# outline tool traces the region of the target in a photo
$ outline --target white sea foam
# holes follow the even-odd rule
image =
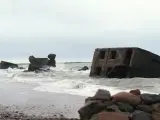
[[[141,89],[142,93],[144,92],[147,93],[160,93],[160,79],[147,79],[143,78],[123,79],[94,79],[89,77],[89,70],[87,71],[77,71],[77,70],[85,65],[89,65],[85,63],[69,63],[65,64],[57,64],[57,68],[51,68],[51,71],[47,72],[36,73],[32,72],[23,72],[23,70],[15,69],[0,70],[0,82],[3,83],[8,82],[21,83],[25,83],[29,85],[32,84],[36,85],[35,89],[34,87],[33,89],[37,91],[43,92],[64,93],[83,96],[90,96],[94,95],[97,90],[100,89],[105,89],[109,90],[112,94],[114,94],[120,91],[128,91],[131,89],[137,89],[137,88]]]

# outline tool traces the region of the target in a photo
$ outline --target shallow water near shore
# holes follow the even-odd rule
[[[106,79],[90,78],[89,75],[90,70],[86,71],[76,71],[80,68],[86,65],[90,67],[92,63],[58,63],[56,68],[51,68],[51,71],[47,72],[36,73],[32,72],[22,72],[28,67],[28,64],[21,64],[25,69],[14,69],[0,70],[0,104],[5,105],[18,105],[17,109],[25,112],[28,114],[32,114],[39,115],[43,113],[50,114],[56,114],[60,113],[65,114],[69,117],[78,117],[77,111],[84,103],[86,97],[94,95],[98,89],[105,89],[109,90],[112,95],[120,91],[128,91],[131,89],[135,89],[139,88],[142,92],[149,93],[160,93],[160,78],[143,78],[121,79]],[[34,105],[35,109],[31,109]],[[57,106],[56,110],[53,106]],[[10,107],[15,108],[16,107]]]
[[[0,71],[0,82],[3,83],[9,82],[12,83],[24,83],[30,85],[35,85],[37,86],[33,89],[36,91],[46,92],[63,93],[82,96],[89,96],[94,95],[94,93],[98,90],[96,89],[102,88],[110,90],[112,94],[113,94],[119,91],[133,89],[138,88],[142,90],[142,92],[153,93],[159,93],[160,91],[160,79],[158,78],[142,78],[122,79],[106,79],[90,78],[89,75],[90,70],[86,71],[77,71],[77,70],[85,65],[90,67],[92,63],[59,63],[56,68],[51,68],[51,71],[47,72],[36,73],[32,72],[23,72],[24,70],[15,69],[1,70]],[[21,65],[27,69],[27,64],[25,65]]]

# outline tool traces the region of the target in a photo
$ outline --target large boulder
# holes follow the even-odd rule
[[[128,103],[132,105],[139,105],[141,103],[141,99],[140,96],[135,95],[131,93],[125,92],[121,92],[119,93],[118,93],[112,96],[112,100],[116,102],[119,102]]]
[[[102,89],[98,89],[98,90],[95,95],[90,99],[95,100],[103,100],[107,101],[111,100],[111,95],[109,91]]]
[[[160,103],[160,95],[154,94],[150,94],[144,93],[146,94],[142,94],[140,95],[142,100],[143,104],[152,105],[150,104]]]
[[[4,69],[13,68],[18,68],[18,65],[16,64],[4,61],[1,61],[0,65],[0,69]]]
[[[85,71],[90,69],[86,66],[83,67],[77,71]]]
[[[80,116],[81,120],[86,120],[90,119],[93,115],[98,113],[106,109],[107,107],[104,103],[98,102],[92,102],[88,104],[87,104],[78,110],[78,112]]]

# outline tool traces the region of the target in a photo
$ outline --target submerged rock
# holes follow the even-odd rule
[[[86,66],[83,67],[77,71],[85,71],[90,69]]]
[[[18,68],[18,65],[16,64],[4,61],[1,61],[0,65],[0,69],[4,69],[13,68]]]
[[[26,69],[23,67],[18,67],[18,69]]]

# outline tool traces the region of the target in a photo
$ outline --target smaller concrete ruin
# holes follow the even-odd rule
[[[29,61],[30,63],[28,67],[28,71],[45,70],[44,68],[52,66],[50,67],[56,67],[56,63],[55,59],[56,55],[54,54],[50,54],[49,53],[48,58],[36,58],[33,56],[29,56]]]
[[[16,64],[4,61],[1,61],[0,65],[0,69],[4,69],[13,68],[18,68],[18,65]]]
[[[54,54],[49,54],[48,57],[49,59],[47,65],[54,67],[56,67],[56,60],[55,62],[56,55]]]
[[[155,78],[160,77],[160,56],[143,49],[135,47],[130,47],[126,48],[99,48],[95,49],[94,55],[93,57],[91,69],[90,74],[91,77],[99,76],[97,77],[116,78],[127,78],[138,77],[151,78]]]

